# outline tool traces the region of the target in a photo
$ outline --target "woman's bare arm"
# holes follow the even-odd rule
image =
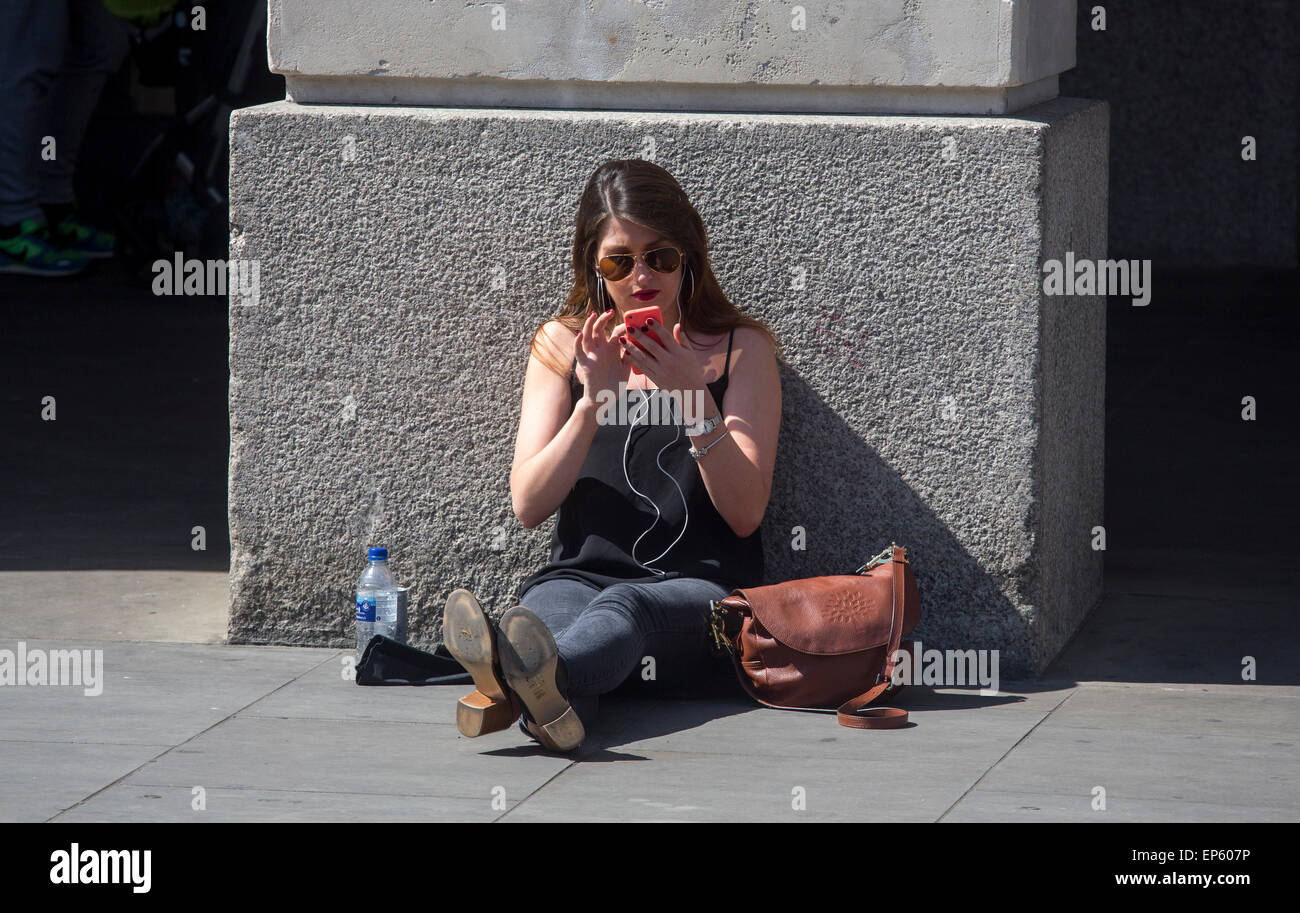
[[[585,397],[579,399],[576,407],[570,409],[571,397],[568,379],[557,374],[530,354],[527,368],[510,482],[513,510],[523,526],[531,530],[555,513],[577,480],[597,428],[595,405]],[[572,360],[575,334],[556,321],[550,321],[542,328],[546,338],[542,343],[563,354],[566,362]]]
[[[697,463],[714,507],[736,534],[743,538],[752,535],[760,525],[770,498],[782,409],[780,378],[773,346],[759,330],[743,327],[737,329],[723,416],[728,435],[721,428],[692,440],[692,446],[700,450],[711,443],[718,441]],[[711,396],[706,394],[706,410],[716,409]]]

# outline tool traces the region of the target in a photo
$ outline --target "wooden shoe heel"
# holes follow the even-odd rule
[[[449,594],[443,613],[443,641],[448,651],[470,675],[476,689],[458,701],[456,715],[458,729],[464,735],[471,738],[508,728],[521,713],[521,707],[497,672],[498,656],[496,637],[492,625],[474,596],[467,590],[460,588]]]
[[[517,705],[511,700],[495,700],[476,690],[459,699],[456,710],[456,720],[459,731],[464,735],[471,738],[509,728],[520,715]]]
[[[548,747],[557,751],[569,751],[579,746],[585,738],[585,730],[576,712],[570,706],[557,720],[539,727],[548,742]]]

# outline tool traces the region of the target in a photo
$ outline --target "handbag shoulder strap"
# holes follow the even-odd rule
[[[868,705],[882,695],[891,693],[896,690],[892,678],[896,657],[901,641],[903,622],[903,607],[905,598],[904,551],[902,547],[894,546],[892,560],[892,585],[891,630],[883,666],[872,688],[840,706],[837,711],[837,719],[840,725],[852,728],[867,729],[884,729],[901,728],[907,724],[909,713],[899,708],[881,706],[867,709]]]

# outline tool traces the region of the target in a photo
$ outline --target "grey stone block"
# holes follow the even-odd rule
[[[709,226],[712,264],[731,300],[767,321],[785,343],[784,416],[773,494],[763,528],[769,581],[850,571],[892,540],[908,546],[926,611],[917,634],[929,648],[999,649],[1004,679],[1035,674],[1058,651],[1101,595],[1101,555],[1090,548],[1091,527],[1101,522],[1104,302],[1100,297],[1049,298],[1043,294],[1040,263],[1072,251],[1078,260],[1105,257],[1107,107],[1102,103],[1062,98],[1008,118],[858,117],[308,107],[280,103],[239,111],[231,119],[231,256],[260,262],[260,301],[232,300],[230,323],[230,520],[232,551],[230,641],[348,646],[352,641],[351,596],[368,544],[388,545],[398,582],[411,586],[411,640],[426,646],[438,640],[442,601],[454,586],[470,587],[497,616],[512,605],[518,582],[545,561],[551,524],[525,533],[511,514],[508,478],[529,337],[563,300],[576,198],[592,170],[606,158],[652,156],[677,176]],[[791,550],[793,528],[806,531],[807,550]]]
[[[290,98],[301,103],[399,104],[570,109],[846,112],[1004,113],[1057,96],[1057,75],[1074,65],[1075,0],[876,0],[806,0],[800,5],[742,0],[628,2],[624,0],[586,0],[582,3],[455,3],[271,0],[267,47],[272,71],[285,74]]]

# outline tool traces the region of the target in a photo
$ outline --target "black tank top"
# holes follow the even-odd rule
[[[648,424],[654,417],[653,410],[634,427],[627,423],[599,424],[576,482],[560,507],[551,542],[551,561],[520,584],[518,596],[547,579],[576,579],[604,588],[622,582],[643,582],[680,577],[695,577],[714,581],[730,589],[759,584],[763,574],[761,531],[743,539],[737,536],[715,509],[696,464],[689,454],[690,444],[680,424]],[[733,328],[722,376],[706,386],[721,409],[729,380],[729,368],[734,332]],[[656,524],[655,508],[632,491],[623,474],[624,445],[631,427],[631,441],[627,451],[627,475],[634,487],[655,501],[661,513]],[[624,397],[625,415],[635,416],[644,391],[631,391]],[[583,393],[571,365],[569,383],[574,406]],[[660,576],[638,565],[632,554],[634,544],[654,524],[636,547],[636,560],[665,572]],[[656,464],[656,456],[667,445],[658,462],[677,481],[682,494]],[[690,512],[683,535],[683,494]],[[667,548],[667,555],[652,561]]]

